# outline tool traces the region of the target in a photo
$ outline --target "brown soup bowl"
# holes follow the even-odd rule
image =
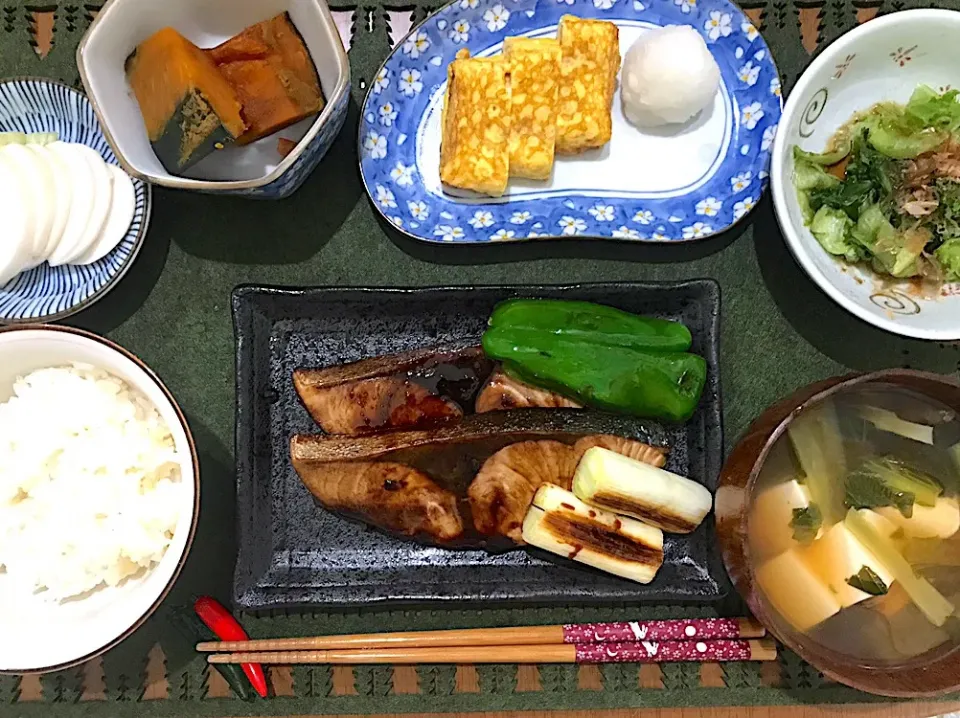
[[[960,383],[948,377],[911,370],[892,369],[872,373],[837,377],[809,385],[770,407],[751,424],[729,456],[721,473],[715,503],[716,521],[724,562],[734,584],[756,618],[780,641],[831,679],[870,693],[894,697],[933,697],[960,690],[960,641],[948,642],[916,657],[897,662],[871,662],[829,649],[787,625],[769,605],[756,583],[756,565],[748,544],[747,522],[758,478],[772,448],[791,423],[802,411],[852,387],[873,383],[883,383],[903,387],[940,401],[960,413]]]

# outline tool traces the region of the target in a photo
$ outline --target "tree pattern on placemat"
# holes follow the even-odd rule
[[[355,683],[357,692],[362,696],[386,696],[392,691],[392,670],[389,666],[377,665],[361,665],[354,668]]]
[[[297,666],[284,676],[283,712],[291,714],[398,712],[430,712],[433,699],[442,710],[481,711],[494,704],[517,709],[562,709],[575,696],[597,691],[596,681],[586,688],[578,686],[578,666],[548,664],[525,667],[525,691],[517,691],[518,666],[494,664],[463,668],[465,690],[457,691],[457,665],[416,665],[416,682],[407,680],[402,695],[395,690],[397,676],[390,666],[337,667],[337,687],[331,666]],[[71,706],[80,701],[87,716],[194,716],[193,706],[216,703],[220,715],[249,715],[261,703],[242,704],[234,697],[208,697],[211,670],[201,656],[173,659],[171,639],[162,638],[156,648],[129,642],[80,668],[41,677],[0,676],[0,705],[18,704],[42,709],[44,718],[70,715]],[[716,615],[714,607],[638,606],[405,610],[272,612],[241,616],[252,636],[316,635],[373,631],[527,625]],[[876,16],[906,8],[933,6],[960,9],[958,0],[743,0],[744,11],[765,36],[778,63],[786,93],[816,52],[843,32]],[[0,5],[0,60],[5,75],[47,76],[80,87],[75,61],[76,47],[102,2],[17,0]],[[335,0],[330,6],[350,53],[354,103],[358,107],[390,48],[400,42],[409,17],[418,23],[443,4],[438,0]],[[725,690],[736,691],[736,701],[766,705],[791,701],[860,702],[865,696],[828,681],[789,650],[780,653],[777,687],[764,682],[763,667],[756,664],[719,664]],[[679,663],[662,665],[610,664],[600,667],[604,707],[693,705],[701,683],[700,665]],[[743,605],[734,595],[720,606],[724,615],[741,615]],[[163,620],[159,613],[141,632]],[[355,136],[356,126],[347,126],[342,133]],[[165,636],[162,626],[154,635]]]
[[[294,688],[297,695],[308,698],[327,698],[332,690],[332,672],[330,666],[322,665],[315,666],[311,665],[303,665],[293,667],[294,677]]]
[[[637,690],[639,683],[639,674],[637,664],[615,663],[611,663],[602,665],[601,670],[603,677],[604,691],[633,691]]]
[[[761,664],[757,662],[752,661],[750,662],[739,662],[721,663],[720,665],[724,678],[725,685],[730,688],[757,688],[762,685],[761,668]]]
[[[663,686],[666,690],[677,691],[694,689],[700,687],[700,664],[682,662],[680,663],[667,663],[661,664]]]
[[[448,696],[454,693],[456,682],[456,666],[447,664],[422,664],[417,667],[419,678],[420,689],[422,694],[438,696]]]
[[[501,694],[514,692],[516,686],[517,666],[513,664],[486,664],[477,666],[480,682],[481,693]]]
[[[795,652],[782,648],[779,652],[778,660],[781,665],[781,676],[785,687],[791,689],[798,689],[808,687],[804,673],[804,668],[805,664]]]
[[[19,677],[12,675],[0,675],[0,705],[16,702],[19,691]]]
[[[83,690],[83,677],[82,672],[77,669],[71,669],[58,672],[53,676],[53,682],[51,699],[55,702],[63,702],[74,703],[79,701]]]
[[[541,685],[544,692],[551,693],[557,693],[575,690],[577,685],[577,667],[574,665],[562,664],[542,664],[539,668]]]

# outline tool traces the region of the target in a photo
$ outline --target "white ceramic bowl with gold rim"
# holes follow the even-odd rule
[[[821,152],[835,131],[855,113],[884,100],[906,102],[918,84],[926,84],[936,88],[960,87],[960,11],[921,9],[887,14],[852,30],[827,47],[804,72],[787,99],[774,146],[770,179],[777,217],[788,244],[798,262],[823,291],[846,310],[873,325],[904,336],[943,341],[960,339],[960,284],[946,284],[937,297],[925,298],[908,283],[886,283],[865,268],[849,266],[826,253],[803,223],[792,178],[793,166],[792,149],[795,144],[807,151]]]
[[[16,377],[41,368],[68,365],[75,362],[92,365],[118,377],[147,398],[158,411],[173,435],[175,445],[182,459],[179,518],[170,544],[160,562],[151,568],[113,588],[98,588],[78,599],[56,602],[43,601],[38,597],[26,597],[4,585],[5,577],[0,573],[0,673],[45,672],[67,668],[100,654],[127,638],[156,610],[173,585],[185,561],[193,539],[199,511],[199,467],[193,440],[184,416],[170,393],[157,376],[135,356],[108,340],[80,330],[60,326],[40,325],[0,329],[0,402],[9,400]],[[64,407],[75,412],[79,407]]]

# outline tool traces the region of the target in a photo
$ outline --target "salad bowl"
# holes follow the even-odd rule
[[[960,283],[945,282],[934,287],[925,283],[897,281],[874,273],[865,264],[851,265],[827,253],[805,224],[794,180],[794,147],[810,153],[823,153],[833,136],[856,113],[867,111],[879,102],[906,103],[922,84],[941,92],[960,86],[960,13],[946,10],[922,9],[889,14],[856,28],[827,47],[807,68],[788,98],[773,149],[771,183],[776,212],[783,234],[798,263],[821,289],[848,312],[873,325],[903,336],[943,341],[960,339]]]

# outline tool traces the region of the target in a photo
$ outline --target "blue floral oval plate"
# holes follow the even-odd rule
[[[576,236],[657,241],[680,241],[704,238],[728,229],[754,207],[765,187],[772,143],[782,107],[779,76],[767,46],[747,17],[728,0],[457,0],[427,19],[400,42],[372,82],[364,104],[359,136],[361,171],[367,190],[378,210],[404,233],[422,241],[466,243],[522,240],[539,237]],[[721,69],[721,87],[712,106],[689,124],[672,131],[639,131],[621,113],[619,91],[613,103],[613,136],[608,146],[573,157],[557,157],[550,182],[511,179],[504,197],[455,196],[445,191],[439,179],[440,120],[448,65],[461,48],[479,57],[498,54],[507,36],[552,37],[563,14],[610,20],[619,26],[622,55],[642,33],[653,27],[684,24],[699,30]]]
[[[117,247],[99,261],[88,265],[65,265],[53,267],[45,263],[18,275],[0,287],[0,324],[47,322],[58,320],[83,310],[102,297],[121,279],[132,263],[142,244],[148,225],[151,207],[150,186],[138,179],[133,179],[135,194],[134,216],[128,231]],[[14,78],[0,81],[0,132],[12,131],[25,133],[55,132],[62,141],[84,144],[98,151],[107,163],[119,165],[103,134],[92,107],[84,94],[64,84],[42,78]]]

